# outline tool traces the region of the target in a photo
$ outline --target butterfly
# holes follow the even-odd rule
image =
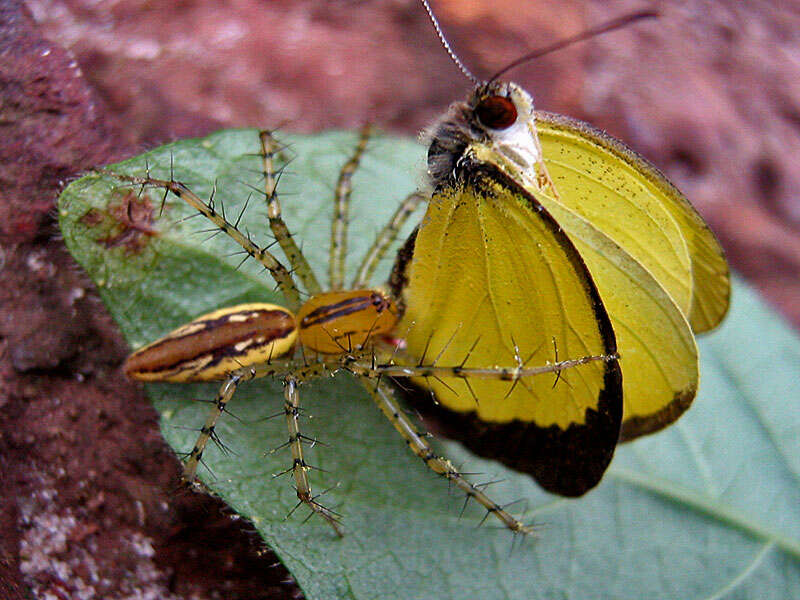
[[[428,171],[432,193],[424,220],[399,254],[391,280],[404,312],[400,326],[409,355],[470,367],[509,363],[510,357],[523,364],[587,355],[619,355],[619,361],[592,362],[559,374],[555,381],[537,378],[508,383],[443,377],[414,381],[435,397],[433,412],[448,434],[476,452],[534,476],[546,490],[568,496],[579,496],[600,482],[618,443],[665,428],[687,410],[698,391],[699,372],[695,335],[715,328],[727,312],[730,295],[729,269],[719,242],[689,202],[656,167],[618,140],[580,121],[565,116],[535,111],[531,96],[519,85],[494,78],[477,83],[465,102],[456,102],[429,132]],[[618,20],[594,32],[619,27]]]

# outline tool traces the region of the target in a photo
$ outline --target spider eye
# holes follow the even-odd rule
[[[475,113],[480,123],[489,128],[501,130],[511,127],[517,119],[517,111],[513,102],[507,97],[495,95],[484,98],[477,105],[475,109]]]

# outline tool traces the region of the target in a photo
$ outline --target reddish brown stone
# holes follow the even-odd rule
[[[93,166],[175,138],[203,134],[224,126],[257,125],[305,131],[358,126],[366,121],[414,135],[470,86],[442,51],[416,0],[241,2],[145,0],[106,2],[79,0],[30,0],[26,2],[0,2],[0,393],[0,597],[24,598],[19,547],[37,539],[70,568],[72,580],[58,580],[42,561],[25,558],[29,585],[67,599],[95,568],[111,581],[98,598],[130,593],[131,573],[142,573],[137,584],[165,598],[211,595],[210,590],[225,589],[227,598],[287,597],[299,592],[280,583],[286,572],[263,568],[273,559],[257,557],[255,544],[208,499],[174,494],[178,465],[159,438],[154,415],[138,389],[122,380],[118,367],[126,351],[92,289],[58,242],[51,208],[64,181]],[[800,147],[800,77],[792,57],[800,24],[798,13],[768,0],[707,2],[674,0],[660,3],[663,17],[561,52],[514,71],[510,76],[535,92],[538,107],[586,118],[624,139],[656,162],[689,196],[718,232],[734,264],[798,325],[800,319],[800,172],[794,166]],[[519,0],[480,3],[440,0],[433,3],[455,48],[478,76],[487,76],[520,53],[642,5],[634,0],[601,1]]]

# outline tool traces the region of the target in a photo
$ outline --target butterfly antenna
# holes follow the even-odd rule
[[[456,54],[445,37],[438,21],[428,1],[429,0],[420,0],[429,17],[444,48],[452,60],[463,74],[474,84],[478,84],[479,80],[472,73],[463,63]]]
[[[508,64],[493,75],[487,82],[494,81],[512,69],[522,64],[571,45],[629,25],[641,20],[659,17],[659,13],[654,10],[644,10],[623,16],[584,31],[528,53]]]

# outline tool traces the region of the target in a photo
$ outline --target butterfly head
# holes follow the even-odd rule
[[[527,171],[532,172],[533,166],[542,159],[534,122],[534,109],[532,97],[520,86],[512,82],[488,81],[477,85],[465,101],[454,103],[441,120],[429,130],[428,170],[434,188],[441,183],[456,181],[463,177],[465,167],[473,160],[490,160],[514,176]]]

